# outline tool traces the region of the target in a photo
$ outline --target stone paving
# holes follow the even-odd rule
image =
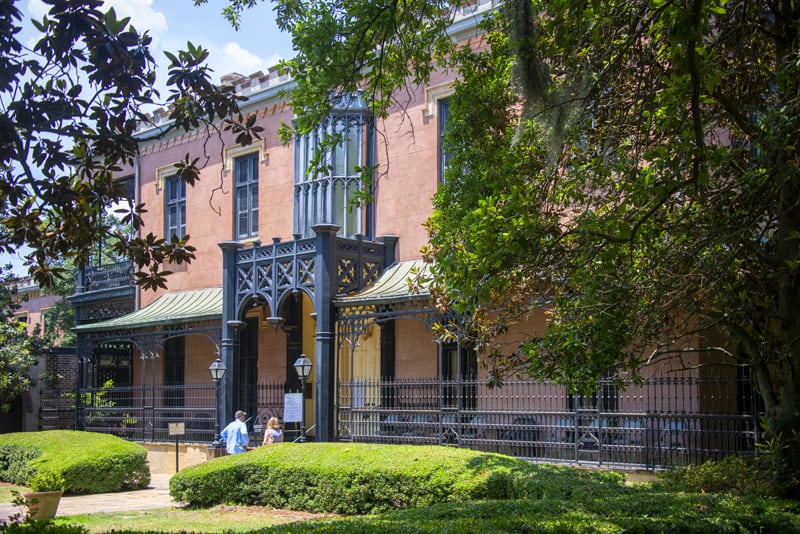
[[[147,489],[131,491],[102,494],[65,496],[61,499],[56,516],[64,516],[87,513],[132,511],[181,506],[181,504],[172,499],[169,495],[168,485],[172,474],[152,474],[150,484]],[[0,503],[0,522],[24,511],[10,503]]]

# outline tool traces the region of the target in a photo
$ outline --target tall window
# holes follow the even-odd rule
[[[177,176],[172,176],[166,179],[166,210],[166,236],[169,237],[175,236],[182,237],[186,234],[186,203],[185,182]]]
[[[460,408],[474,409],[476,405],[476,392],[475,381],[477,377],[477,358],[475,350],[470,346],[462,346],[456,343],[447,343],[442,345],[441,366],[442,377],[446,384],[444,390],[444,405],[450,407],[458,406],[458,397],[462,398]],[[460,392],[458,386],[461,381],[467,382],[460,385]]]
[[[179,337],[166,340],[164,344],[164,385],[167,386],[164,393],[164,405],[172,407],[182,407],[184,404],[184,392],[182,387],[173,387],[175,386],[184,386],[185,358],[185,337]]]
[[[438,157],[439,161],[439,182],[442,183],[445,181],[445,172],[451,156],[445,149],[443,141],[443,138],[449,115],[449,99],[438,100],[439,133]]]
[[[235,185],[235,219],[236,223],[235,234],[237,239],[246,239],[258,236],[258,153],[252,153],[234,159]]]
[[[313,236],[312,226],[322,223],[334,224],[340,227],[339,234],[351,237],[357,234],[369,236],[364,210],[355,200],[357,194],[362,188],[360,168],[371,165],[371,152],[372,134],[366,106],[358,96],[343,99],[343,109],[334,111],[328,121],[311,134],[298,137],[295,143],[295,233],[308,237]],[[337,142],[326,154],[320,153],[320,139],[327,135],[334,135]],[[328,169],[328,173],[314,172],[311,168],[314,162],[321,163]]]

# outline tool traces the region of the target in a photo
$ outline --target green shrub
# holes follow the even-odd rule
[[[772,494],[792,497],[800,500],[800,474],[797,470],[792,468],[800,458],[800,432],[794,430],[788,434],[771,432],[763,422],[765,432],[762,436],[762,441],[756,445],[761,452],[754,462],[760,478],[770,485]],[[790,460],[794,455],[794,461]]]
[[[13,522],[3,526],[0,521],[0,529],[6,534],[86,534],[90,533],[87,529],[76,525],[59,525],[47,520],[39,520],[35,521]]]
[[[394,511],[378,515],[316,520],[277,526],[264,531],[297,533],[312,532],[318,534],[355,532],[359,533],[394,534],[460,532],[501,533],[553,533],[568,534],[621,533],[660,534],[667,532],[722,534],[738,534],[750,532],[779,532],[786,534],[800,534],[800,516],[797,504],[776,499],[746,500],[730,496],[684,494],[655,491],[647,485],[632,487],[613,487],[611,492],[595,494],[591,499],[574,493],[572,498],[546,497],[541,499],[489,500],[460,503],[442,503],[423,508]],[[575,487],[567,468],[550,479],[552,494],[564,493]],[[559,490],[556,486],[562,483],[567,486]],[[574,474],[584,479],[577,469]]]
[[[25,485],[30,478],[35,474],[35,469],[31,469],[30,462],[42,454],[38,448],[32,447],[27,447],[11,443],[4,443],[3,436],[0,436],[0,480],[20,485]]]
[[[64,479],[64,488],[67,493],[99,493],[146,488],[150,481],[146,449],[139,444],[131,443],[115,436],[88,432],[56,430],[52,431],[16,433],[0,435],[0,480],[16,484],[29,486],[37,473],[55,473]]]
[[[742,496],[754,496],[775,495],[777,491],[772,479],[756,459],[737,456],[730,456],[718,461],[711,461],[695,466],[689,466],[670,470],[661,476],[665,488],[675,491],[681,491],[711,493],[729,493]]]
[[[273,447],[263,447],[249,453],[224,457],[183,469],[170,479],[170,495],[191,505],[208,506],[222,503],[267,506],[311,511],[352,514],[375,513],[398,509],[426,506],[437,502],[479,499],[509,499],[521,494],[534,466],[525,461],[505,456],[457,448],[338,443],[286,443]]]
[[[27,485],[32,491],[37,492],[63,491],[65,489],[66,483],[63,477],[60,473],[41,469],[30,478]]]

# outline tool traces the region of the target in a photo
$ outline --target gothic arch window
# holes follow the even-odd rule
[[[372,231],[367,207],[355,201],[365,185],[362,181],[362,169],[370,167],[373,163],[373,128],[368,108],[359,95],[342,98],[327,120],[311,133],[297,137],[295,141],[294,221],[295,233],[304,237],[313,237],[312,227],[317,224],[334,224],[340,227],[339,235],[350,237],[360,235],[371,237]],[[322,150],[322,139],[333,139],[334,143],[328,150]]]

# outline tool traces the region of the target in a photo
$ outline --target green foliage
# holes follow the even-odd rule
[[[501,499],[444,499],[429,506],[395,509],[383,513],[305,521],[256,530],[267,532],[451,533],[471,532],[492,533],[522,532],[585,533],[605,532],[618,533],[628,532],[645,533],[680,532],[702,533],[800,532],[800,505],[794,502],[759,496],[745,496],[666,490],[662,483],[623,484],[624,476],[615,472],[592,471],[563,466],[535,465],[514,459],[507,463],[499,456],[478,454],[466,462],[456,460],[458,455],[448,457],[454,466],[451,476],[461,479],[466,469],[490,470],[489,478],[508,469],[521,470],[512,480],[516,491]],[[329,446],[349,448],[348,444],[288,444],[293,450],[288,454],[277,453],[271,446],[267,456],[289,461],[293,468],[305,471],[320,459],[323,464],[339,460],[354,461],[365,470],[358,482],[370,484],[372,470],[380,477],[386,463],[418,479],[444,458],[437,459],[442,447],[410,447],[424,451],[414,455],[407,470],[396,460],[398,452],[411,452],[408,447],[386,446],[365,446],[356,453],[332,450]],[[247,487],[237,476],[244,473],[242,466],[252,465],[247,477],[264,476],[263,458],[252,452],[211,461],[200,471],[194,470],[186,480],[181,472],[173,476],[184,489],[191,487],[204,491],[213,489],[212,481]],[[136,522],[141,531],[177,532],[197,523],[209,510],[198,511],[193,506],[170,511],[163,521]],[[256,511],[226,506],[210,508],[211,513],[229,517],[230,525],[221,527],[217,522],[205,524],[208,532],[252,532],[240,524],[240,514],[245,513],[251,520]],[[96,531],[135,532],[119,526],[130,520],[130,512],[107,521],[98,517],[88,521],[74,518]],[[339,499],[351,498],[349,486],[342,486]],[[311,486],[307,489],[314,495],[321,487]],[[68,523],[71,518],[60,518],[59,524]],[[280,492],[280,487],[272,487],[272,493]],[[201,483],[200,478],[208,478],[208,484]],[[347,463],[340,466],[347,471]]]
[[[468,500],[482,498],[511,498],[524,492],[525,479],[533,472],[529,463],[512,458],[462,449],[388,445],[328,443],[301,444],[284,443],[280,446],[259,448],[246,454],[225,457],[183,469],[170,479],[170,494],[175,498],[193,505],[207,506],[224,503],[270,506],[310,511],[355,514],[384,512],[393,509],[425,506],[436,502]]]
[[[42,333],[43,341],[46,346],[74,347],[76,343],[76,335],[71,330],[74,325],[74,312],[72,304],[65,298],[75,294],[77,275],[74,266],[64,266],[63,277],[55,279],[51,289],[52,293],[61,297],[53,306],[43,312],[44,322],[44,329]]]
[[[549,498],[537,500],[479,501],[467,503],[444,503],[422,508],[391,512],[380,515],[338,519],[318,520],[274,527],[268,532],[345,532],[402,534],[407,533],[477,532],[486,533],[530,532],[582,534],[635,532],[653,534],[667,532],[708,533],[777,532],[800,533],[800,521],[797,509],[780,502],[750,503],[707,496],[682,496],[643,489],[638,491],[622,491],[607,498],[588,501],[577,499],[567,501]]]
[[[453,465],[448,475],[455,479],[463,478],[463,467],[491,470],[488,478],[509,468],[516,473],[509,477],[515,490],[498,499],[463,499],[446,497],[428,506],[407,507],[403,501],[385,513],[354,517],[317,520],[275,527],[269,532],[355,532],[396,533],[419,532],[564,532],[569,533],[622,532],[660,533],[669,531],[702,533],[781,532],[800,532],[800,507],[795,503],[754,495],[748,497],[666,490],[662,484],[625,485],[619,473],[581,470],[563,466],[535,465],[515,460],[510,463],[498,461],[498,455],[479,455],[482,465],[476,467],[475,460],[462,463],[448,459]],[[372,471],[378,477],[386,464],[418,480],[431,468],[426,463],[429,457],[435,465],[440,451],[439,447],[415,447],[425,451],[412,457],[413,466],[407,470],[395,460],[400,450],[411,452],[408,447],[386,446],[365,446],[356,458],[344,457],[349,462],[355,460],[362,473],[359,483],[369,485],[373,483]],[[249,453],[208,463],[203,473],[192,473],[191,478],[215,477],[204,486],[210,488],[216,483],[237,484],[244,472],[240,468],[248,464],[253,470],[245,476],[269,476],[258,466],[264,459]],[[265,450],[278,461],[272,469],[278,469],[288,459],[292,468],[307,471],[320,457],[323,463],[342,460],[340,453],[329,457],[329,452],[312,444],[313,452],[303,451],[304,445],[293,446],[303,454],[303,459]],[[298,487],[288,491],[308,491],[304,505],[317,502],[318,481],[303,475],[297,479]],[[346,484],[341,486],[339,495],[342,500],[353,498]],[[184,488],[190,481],[181,479],[181,473],[173,477]],[[226,471],[236,471],[219,477],[223,464]],[[272,486],[270,492],[282,492],[279,486]],[[383,487],[382,491],[393,493],[392,487]],[[247,485],[242,483],[236,490],[244,491]],[[346,471],[349,464],[343,463],[339,466]],[[351,447],[342,443],[333,446]]]
[[[139,152],[139,128],[155,124],[146,112],[156,106],[169,110],[169,123],[160,125],[156,136],[206,127],[221,140],[225,131],[231,131],[237,143],[248,144],[262,130],[239,112],[240,100],[232,88],[215,86],[205,62],[209,52],[188,42],[185,50],[168,55],[167,95],[158,95],[154,57],[150,54],[151,36],[131,26],[128,18],[119,19],[113,8],[104,10],[101,0],[80,0],[50,3],[47,15],[32,22],[38,34],[32,43],[24,46],[19,39],[21,15],[17,0],[1,3],[0,12],[0,167],[0,250],[11,254],[26,245],[31,251],[25,256],[34,280],[43,286],[66,274],[63,262],[76,266],[87,264],[94,245],[112,236],[118,239],[116,250],[138,266],[137,283],[146,288],[164,287],[166,273],[161,270],[162,263],[191,261],[195,249],[188,244],[188,236],[167,240],[141,232],[143,206],[135,206],[122,222],[134,229],[134,233],[118,232],[106,217],[106,210],[127,197],[125,185],[116,180],[124,165],[130,165]],[[190,185],[199,177],[198,159],[187,155],[177,174]]]
[[[676,491],[714,493],[731,493],[737,495],[755,497],[776,494],[776,489],[760,468],[758,459],[750,459],[737,456],[731,456],[719,461],[710,461],[697,466],[690,466],[673,469],[662,475],[663,483],[668,490]]]
[[[432,246],[423,253],[433,264],[433,291],[441,311],[460,310],[463,323],[438,327],[441,338],[458,334],[487,355],[496,383],[513,371],[565,384],[573,391],[591,391],[600,375],[637,379],[643,365],[673,358],[682,366],[721,360],[750,369],[764,403],[771,432],[800,432],[800,315],[800,217],[800,165],[797,133],[800,129],[800,10],[794,2],[753,3],[746,0],[710,0],[702,2],[587,2],[580,0],[508,0],[495,23],[488,26],[490,51],[457,53],[446,31],[459,2],[277,1],[275,5],[282,28],[292,32],[297,58],[284,65],[298,81],[292,95],[296,133],[308,133],[326,118],[338,96],[363,88],[379,119],[394,102],[402,110],[405,84],[425,83],[434,68],[457,69],[460,79],[452,100],[445,141],[452,158],[429,225]],[[509,328],[546,309],[548,327],[509,349],[499,346]],[[793,472],[800,472],[800,448],[782,449]],[[253,2],[231,0],[233,16]],[[710,344],[708,332],[719,333],[725,344]]]
[[[115,432],[119,432],[124,435],[128,427],[136,427],[138,420],[128,413],[122,414],[114,413],[103,410],[115,407],[117,403],[108,397],[108,393],[114,388],[113,380],[108,380],[101,385],[100,391],[84,392],[80,394],[80,402],[82,407],[87,408],[91,408],[85,418],[86,423],[88,427],[95,427],[107,425],[113,414],[115,421],[112,423],[115,427]],[[70,392],[61,394],[62,396],[72,400],[71,409],[76,407],[74,401],[76,397],[75,393]]]
[[[89,534],[89,530],[80,526],[74,525],[58,525],[49,520],[39,520],[35,521],[11,522],[3,527],[3,531],[8,534]]]
[[[29,480],[27,484],[30,489],[35,492],[63,491],[66,487],[66,483],[63,477],[58,472],[45,470],[40,468]]]
[[[376,118],[386,118],[391,106],[407,107],[410,98],[397,98],[406,88],[413,95],[412,85],[428,83],[438,61],[443,61],[453,49],[453,44],[446,32],[453,14],[451,0],[414,0],[397,3],[376,2],[365,0],[343,3],[336,0],[282,0],[275,2],[276,22],[281,31],[291,32],[295,58],[281,62],[280,68],[290,75],[295,83],[291,91],[291,99],[295,117],[291,125],[283,124],[280,133],[281,139],[288,144],[292,137],[311,133],[327,121],[333,109],[341,104],[343,96],[360,93]],[[326,177],[330,172],[325,157],[341,140],[341,134],[323,131],[315,148],[316,154],[309,166],[309,173]],[[352,202],[366,201],[372,193],[375,168],[365,168],[361,170],[363,188]],[[243,9],[254,5],[252,0],[232,0],[224,15],[235,24]],[[380,72],[379,76],[365,77],[364,72]]]
[[[31,461],[41,455],[41,451],[35,447],[26,447],[4,442],[0,446],[0,480],[24,486],[37,471],[31,465]]]
[[[794,467],[800,446],[800,432],[792,431],[787,434],[780,432],[767,433],[766,437],[757,446],[761,452],[757,458],[756,468],[761,479],[767,481],[771,489],[772,494],[791,496],[797,499],[800,498],[800,473]]]
[[[63,477],[65,491],[69,493],[99,493],[144,488],[149,484],[150,476],[147,460],[147,451],[142,446],[111,435],[86,432],[57,430],[53,431],[0,434],[0,480],[28,486],[38,473]]]
[[[25,323],[14,321],[0,320],[0,411],[8,411],[11,403],[19,394],[29,390],[33,384],[33,380],[28,373],[31,367],[37,364],[31,348],[35,346],[36,340],[28,336]]]
[[[25,324],[15,320],[14,313],[19,307],[18,301],[26,296],[18,297],[16,288],[19,281],[13,272],[10,265],[0,267],[0,412],[8,411],[12,402],[19,394],[28,390],[34,382],[28,371],[36,364],[35,356],[38,352],[40,347],[38,338],[27,336]]]

